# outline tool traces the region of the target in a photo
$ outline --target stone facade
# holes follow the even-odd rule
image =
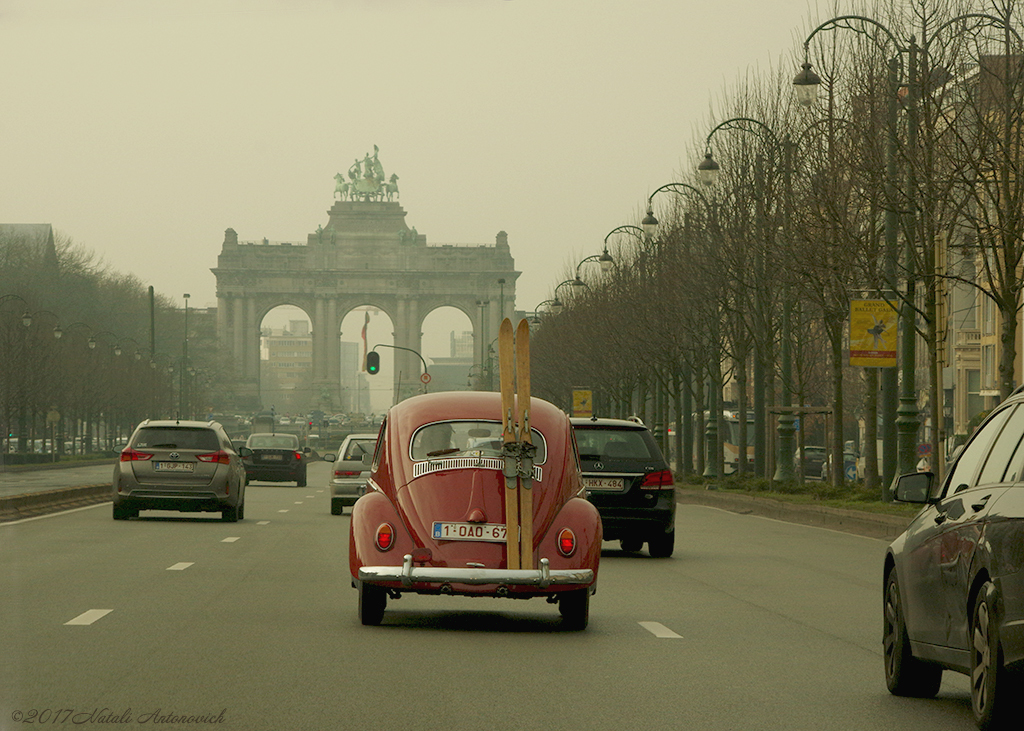
[[[231,354],[237,380],[255,394],[258,387],[260,325],[266,313],[280,305],[294,305],[304,310],[312,322],[313,380],[317,392],[330,394],[333,404],[340,403],[340,325],[346,313],[359,306],[370,305],[388,314],[394,326],[394,345],[421,353],[421,329],[424,318],[434,309],[448,305],[464,312],[473,324],[475,362],[484,362],[488,344],[497,334],[500,320],[514,312],[515,282],[517,278],[505,231],[497,233],[495,244],[467,245],[427,245],[426,236],[407,226],[404,210],[398,202],[337,200],[328,212],[329,223],[308,235],[305,243],[268,242],[240,242],[234,230],[228,228],[214,273],[217,280],[218,312],[218,336],[222,350]],[[398,388],[398,373],[420,373],[421,367],[417,355],[396,349],[394,378]],[[420,385],[405,378],[399,398],[420,392]]]

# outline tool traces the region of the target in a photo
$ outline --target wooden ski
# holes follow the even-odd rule
[[[519,518],[521,530],[521,568],[534,568],[533,541],[533,499],[532,486],[534,466],[533,458],[536,448],[532,443],[530,420],[531,392],[530,371],[529,324],[526,319],[521,319],[517,327],[515,341],[518,424],[520,451],[518,468],[519,484]]]
[[[503,461],[503,472],[506,488],[505,492],[507,564],[507,569],[519,569],[521,565],[518,484],[518,440],[516,431],[514,374],[513,376],[514,356],[513,327],[510,320],[506,318],[500,323],[499,334],[499,367],[502,417]]]

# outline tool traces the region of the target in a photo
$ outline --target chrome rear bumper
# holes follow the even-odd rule
[[[589,569],[550,569],[548,559],[542,557],[539,569],[521,569],[517,570],[501,569],[432,567],[413,567],[411,554],[405,554],[402,566],[363,566],[358,571],[358,580],[372,582],[397,581],[407,588],[416,583],[454,583],[471,585],[528,586],[545,588],[551,585],[588,585],[594,582],[594,572]]]

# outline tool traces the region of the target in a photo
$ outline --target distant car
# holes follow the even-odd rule
[[[328,462],[336,462],[330,482],[331,496],[331,515],[342,515],[345,507],[351,507],[361,495],[365,493],[366,483],[369,476],[369,466],[363,464],[363,454],[372,457],[377,434],[364,433],[366,434],[352,434],[345,438],[336,455],[332,453],[323,454],[323,459]]]
[[[223,520],[233,522],[244,518],[246,476],[242,458],[250,452],[244,447],[236,451],[222,426],[216,422],[165,420],[146,420],[138,426],[122,451],[113,473],[113,519],[120,520],[137,517],[141,510],[175,510],[183,512],[220,512]]]
[[[389,599],[405,593],[546,599],[557,603],[566,629],[584,629],[588,624],[590,596],[596,587],[602,536],[601,520],[595,507],[582,498],[577,459],[569,418],[552,404],[533,397],[530,403],[532,444],[536,446],[530,489],[519,484],[515,457],[510,455],[513,488],[507,487],[503,454],[471,442],[500,439],[503,424],[500,394],[489,392],[444,392],[411,397],[390,408],[375,446],[368,492],[356,501],[350,523],[349,560],[353,584],[359,591],[359,618],[364,625],[380,624]],[[519,519],[522,506],[529,506],[528,531]]]
[[[821,475],[822,470],[827,459],[828,451],[825,446],[809,445],[805,445],[802,451],[803,465],[803,474],[804,478],[818,479]],[[801,461],[801,451],[798,447],[794,460],[794,467],[795,471],[799,469]]]
[[[588,499],[597,507],[602,519],[605,540],[619,540],[622,550],[638,553],[646,542],[651,557],[669,558],[674,550],[676,501],[673,475],[650,430],[636,421],[592,417],[571,419],[580,456],[583,482]]]
[[[883,649],[885,676],[889,692],[902,696],[933,697],[938,692],[944,668],[968,675],[974,716],[980,729],[1021,728],[1021,681],[1024,670],[1024,420],[1024,396],[1011,396],[993,411],[972,436],[939,483],[930,471],[900,475],[895,486],[895,500],[918,504],[922,507],[905,532],[888,547],[883,566]]]
[[[256,480],[278,482],[295,481],[300,488],[307,485],[307,456],[310,448],[300,449],[298,437],[292,434],[274,433],[257,433],[249,436],[246,445],[252,454],[245,459],[245,471],[249,480]]]

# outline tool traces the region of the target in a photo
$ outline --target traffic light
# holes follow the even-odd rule
[[[380,355],[375,351],[369,351],[366,356],[366,370],[368,374],[373,375],[378,373],[380,368]]]

